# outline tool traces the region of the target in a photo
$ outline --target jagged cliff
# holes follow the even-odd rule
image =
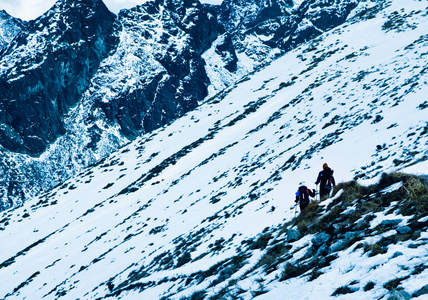
[[[26,29],[27,23],[19,19],[15,18],[11,16],[4,10],[0,10],[0,54],[6,46],[10,44],[13,39],[21,32]]]
[[[30,24],[27,30],[22,32],[15,38],[10,46],[2,53],[0,83],[1,114],[0,119],[2,126],[0,133],[1,144],[6,150],[34,155],[40,155],[48,145],[66,132],[64,125],[63,118],[78,101],[81,95],[87,88],[90,80],[98,69],[101,62],[114,47],[118,40],[113,35],[116,24],[115,16],[109,11],[102,1],[82,1],[64,0],[56,3],[48,13]]]

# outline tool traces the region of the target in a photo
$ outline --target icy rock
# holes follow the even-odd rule
[[[42,153],[52,142],[65,133],[63,117],[75,104],[88,87],[89,82],[97,70],[101,62],[116,46],[118,39],[113,33],[119,27],[115,15],[109,11],[102,1],[85,1],[69,10],[65,1],[59,1],[51,10],[53,14],[46,14],[35,21],[28,31],[23,31],[18,39],[14,39],[2,54],[2,64],[8,62],[0,77],[0,86],[7,87],[0,89],[0,105],[8,104],[3,110],[5,125],[0,129],[1,145],[8,150],[36,156]],[[14,76],[19,73],[30,74],[25,76]],[[49,29],[43,27],[54,22]],[[39,45],[34,45],[34,41],[38,41]],[[58,28],[67,28],[63,30]]]
[[[369,227],[369,221],[368,223],[366,219],[363,219],[359,220],[356,224],[355,228],[359,230],[361,230],[365,229]]]
[[[407,234],[411,232],[413,230],[408,226],[402,226],[400,227],[399,227],[395,230],[400,234]]]
[[[315,255],[316,257],[325,256],[329,254],[329,248],[327,244],[323,244],[318,250]]]
[[[222,282],[226,280],[231,277],[234,273],[232,269],[229,267],[226,268],[221,271],[220,270],[219,279],[218,277],[219,282]]]
[[[331,245],[330,250],[331,253],[336,252],[337,252],[344,249],[345,248],[347,243],[346,242],[346,241],[342,239],[335,242],[335,243]]]
[[[0,10],[0,51],[5,48],[12,40],[26,28],[27,24],[26,22],[14,17],[10,15],[4,10]]]
[[[302,237],[300,233],[297,229],[290,229],[286,232],[287,238],[287,242],[293,242],[298,240]]]
[[[402,222],[402,219],[395,219],[391,220],[391,219],[389,220],[384,220],[379,224],[382,226],[388,227],[393,226],[395,226]]]
[[[395,258],[403,255],[403,253],[399,251],[398,251],[396,252],[395,252],[391,258]]]
[[[344,236],[345,239],[348,240],[354,239],[356,237],[361,233],[363,232],[360,231],[356,231],[358,232],[346,232]]]
[[[319,234],[318,234],[311,240],[312,244],[316,247],[318,247],[322,245],[329,240],[331,236],[328,234],[323,232]]]
[[[337,234],[341,233],[342,232],[346,231],[346,227],[350,224],[349,220],[346,220],[346,221],[338,223],[332,225],[334,229],[334,233]]]
[[[406,300],[411,299],[411,296],[406,292],[402,290],[398,291],[396,290],[386,299],[391,300]]]
[[[419,290],[414,293],[413,296],[414,297],[418,297],[423,295],[427,295],[428,293],[428,284],[426,285]]]

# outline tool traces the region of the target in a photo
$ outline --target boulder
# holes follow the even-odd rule
[[[427,295],[428,293],[428,284],[424,286],[413,294],[413,297],[418,297],[423,295]]]
[[[287,238],[287,242],[293,242],[299,240],[302,236],[298,230],[296,229],[290,229],[286,232]]]
[[[388,220],[384,220],[379,224],[382,226],[387,227],[391,227],[396,226],[404,220],[400,219],[386,219]]]
[[[396,231],[400,234],[407,234],[412,232],[412,229],[408,226],[401,226],[397,228]]]
[[[411,297],[408,293],[403,290],[394,290],[391,295],[386,299],[390,300],[407,300],[411,299]]]
[[[342,250],[346,247],[347,243],[344,239],[341,239],[337,241],[330,246],[330,253],[337,252]]]
[[[319,247],[328,241],[331,237],[332,236],[326,233],[323,232],[318,234],[313,238],[312,237],[311,243],[312,241],[313,246],[318,247]]]

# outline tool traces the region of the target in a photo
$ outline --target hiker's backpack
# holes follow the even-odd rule
[[[330,169],[329,179],[327,183],[328,187],[332,187],[330,186],[335,185],[333,184],[334,182],[333,175],[334,171]]]
[[[300,186],[299,189],[299,200],[301,204],[309,204],[310,200],[309,199],[309,194],[306,186]]]
[[[333,182],[333,178],[332,178],[334,171],[332,169],[328,168],[324,170],[325,180],[324,178],[325,182],[325,187],[327,188],[331,188],[331,186]]]

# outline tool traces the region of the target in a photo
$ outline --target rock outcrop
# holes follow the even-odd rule
[[[70,108],[76,104],[87,87],[92,77],[99,67],[100,63],[115,46],[118,40],[114,35],[114,31],[118,24],[114,15],[107,8],[101,0],[93,1],[85,1],[61,0],[46,14],[31,23],[27,31],[21,33],[3,53],[0,62],[0,124],[0,144],[9,151],[24,153],[31,155],[39,155],[45,151],[47,146],[66,132],[63,121]]]

